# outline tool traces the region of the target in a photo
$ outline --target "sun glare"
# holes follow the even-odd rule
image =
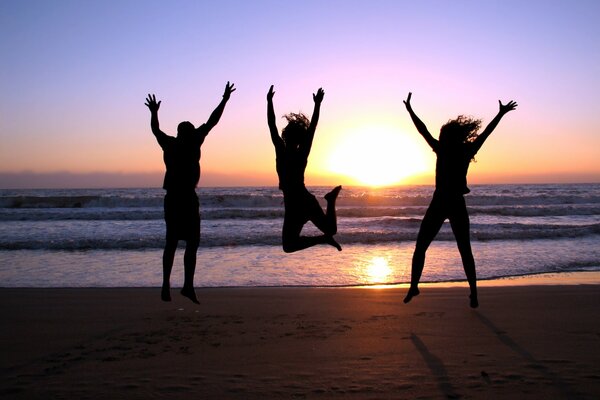
[[[369,283],[382,283],[386,281],[388,277],[392,274],[392,270],[386,258],[377,256],[371,259],[368,265],[366,265],[365,272],[366,277]]]
[[[371,186],[385,186],[400,183],[405,179],[428,170],[426,159],[421,147],[417,143],[414,138],[393,127],[370,127],[339,135],[341,139],[332,152],[328,161],[328,166],[331,172],[349,177],[359,184]]]

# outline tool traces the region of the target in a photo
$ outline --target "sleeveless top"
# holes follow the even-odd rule
[[[307,164],[307,157],[301,152],[287,152],[283,149],[276,153],[276,168],[279,179],[279,189],[285,192],[304,189],[304,174]]]
[[[466,194],[471,191],[467,186],[467,173],[471,160],[474,156],[472,147],[470,143],[466,143],[456,148],[449,148],[438,145],[434,151],[437,155],[436,166],[436,191],[442,194]]]

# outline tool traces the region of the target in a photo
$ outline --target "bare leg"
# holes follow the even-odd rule
[[[322,235],[320,236],[300,236],[296,238],[288,238],[283,240],[283,249],[286,253],[290,253],[302,250],[317,245],[324,244],[328,244],[335,247],[341,252],[341,246],[330,236]]]
[[[163,254],[163,281],[161,291],[161,299],[164,301],[171,301],[170,290],[170,277],[173,265],[173,263],[178,241],[175,239],[171,239],[167,238]]]
[[[310,211],[310,220],[325,234],[318,236],[300,236],[304,223],[297,216],[295,209],[286,209],[282,233],[282,240],[283,250],[287,253],[298,251],[317,245],[324,244],[328,244],[336,248],[340,251],[342,250],[341,246],[335,240],[330,232],[337,229],[335,223],[335,211],[332,213],[334,224],[332,225],[324,213],[316,199],[311,196],[311,200],[303,205],[303,207],[308,207]],[[328,210],[330,206],[335,207],[335,198],[340,189],[335,189],[327,195],[332,200],[328,200]]]
[[[340,244],[331,236],[326,235],[324,236],[325,240],[325,243],[330,245],[334,247],[339,251],[342,251],[342,248]]]
[[[335,207],[337,198],[342,187],[340,186],[335,187],[335,188],[324,196],[327,202],[327,206],[326,213],[324,213],[315,198],[314,203],[310,205],[311,209],[312,209],[310,221],[320,230],[325,234],[318,237],[318,244],[324,243],[332,246],[341,251],[342,249],[338,242],[333,237],[337,232],[337,220]]]
[[[284,223],[282,235],[282,243],[284,252],[290,253],[302,250],[316,245],[325,244],[329,244],[341,250],[341,246],[330,236],[325,235],[317,236],[299,236],[303,226],[292,222],[284,220]]]
[[[184,296],[189,298],[193,303],[200,304],[196,296],[194,288],[194,277],[196,265],[196,255],[198,247],[198,241],[189,241],[186,243],[186,247],[184,255],[184,283],[183,287],[180,292]]]
[[[434,204],[435,198],[430,205],[422,221],[418,235],[415,249],[412,260],[411,279],[411,284],[408,293],[402,302],[407,303],[411,301],[413,297],[419,295],[419,291],[418,286],[424,266],[426,252],[429,246],[439,231],[445,219],[444,215],[438,206]]]
[[[471,247],[470,238],[470,223],[466,208],[464,204],[458,207],[450,218],[451,226],[456,239],[458,248],[460,253],[464,269],[470,289],[470,306],[473,308],[478,308],[478,302],[475,263]]]
[[[324,196],[327,202],[326,217],[329,227],[328,231],[324,231],[325,234],[333,236],[337,233],[337,222],[336,211],[335,207],[337,198],[342,187],[341,185],[337,186],[331,191]]]

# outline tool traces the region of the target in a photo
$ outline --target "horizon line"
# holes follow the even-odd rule
[[[19,189],[107,189],[130,188],[162,188],[164,172],[155,171],[143,172],[110,172],[106,171],[86,172],[75,172],[65,171],[43,172],[25,171],[15,172],[0,172],[0,189],[4,190]],[[578,173],[558,172],[545,174],[473,174],[469,180],[469,185],[542,184],[593,184],[600,183],[600,172]],[[198,187],[278,187],[276,174],[260,172],[252,175],[246,174],[232,174],[209,171],[204,170],[202,174]],[[331,175],[315,175],[311,174],[307,176],[307,186],[313,187],[328,186],[340,183],[349,187],[382,188],[409,186],[434,186],[434,174],[424,174],[407,179],[403,182],[386,185],[372,185],[349,182],[349,178]]]

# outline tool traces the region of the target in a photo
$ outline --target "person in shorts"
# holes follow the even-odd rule
[[[196,128],[193,124],[187,121],[182,122],[178,125],[176,138],[166,134],[159,128],[158,112],[161,102],[156,100],[155,95],[148,95],[145,104],[151,112],[151,129],[163,151],[163,158],[166,169],[163,186],[166,191],[164,202],[164,216],[166,224],[166,240],[163,256],[163,280],[161,292],[161,300],[166,301],[171,301],[170,288],[170,277],[175,254],[179,240],[187,241],[184,256],[184,283],[180,293],[195,303],[199,303],[194,290],[194,278],[196,263],[196,255],[200,238],[200,224],[199,201],[195,190],[200,178],[200,168],[201,146],[209,132],[219,121],[232,92],[236,89],[228,81],[221,101],[205,123]]]

